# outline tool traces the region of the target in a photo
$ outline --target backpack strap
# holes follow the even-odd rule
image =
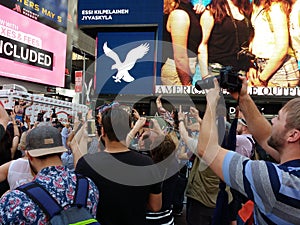
[[[18,187],[17,189],[23,192],[29,196],[43,211],[50,219],[55,215],[59,213],[63,209],[57,202],[49,193],[47,190],[46,190],[40,185],[34,181],[31,182]]]
[[[56,199],[52,197],[48,191],[42,186],[36,182],[34,181],[33,181],[26,184],[19,186],[17,189],[23,192],[29,196],[42,210],[48,217],[50,219],[61,212],[63,209],[58,203]],[[88,190],[89,184],[87,179],[81,175],[80,174],[76,174],[77,180],[76,185],[74,203],[72,203],[78,207],[85,207],[86,205],[88,194]]]
[[[249,137],[246,138],[251,142],[252,146],[251,154],[251,158],[252,160],[255,155],[255,143],[253,139]]]
[[[74,203],[73,204],[78,206],[79,207],[86,207],[87,200],[88,196],[89,188],[89,183],[86,177],[85,177],[80,174],[76,174],[77,179],[76,188]]]

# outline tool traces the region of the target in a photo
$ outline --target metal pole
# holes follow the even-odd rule
[[[83,54],[83,66],[82,81],[82,104],[84,104],[87,102],[84,102],[85,94],[86,93],[85,86],[85,74],[86,70],[85,72],[86,62],[85,63],[86,56],[85,58],[86,53],[84,51]]]

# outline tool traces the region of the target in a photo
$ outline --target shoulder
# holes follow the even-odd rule
[[[168,17],[169,22],[179,24],[185,24],[189,23],[189,14],[185,11],[181,9],[176,9],[170,13],[169,18]]]
[[[249,141],[248,136],[244,135],[237,135],[236,138],[236,142],[239,144],[251,144],[250,139]],[[251,138],[250,135],[249,138]]]
[[[13,190],[9,192],[8,192],[1,197],[0,204],[0,220],[1,224],[21,224],[21,222],[26,220],[27,221],[36,222],[34,221],[38,213],[37,212],[37,207],[35,203],[30,199],[28,197],[24,192],[17,190]]]

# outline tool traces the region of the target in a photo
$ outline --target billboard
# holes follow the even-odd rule
[[[121,25],[125,24],[127,25],[136,26],[144,24],[157,24],[162,22],[163,1],[139,1],[117,0],[103,0],[99,1],[91,0],[78,0],[78,26],[97,25]]]
[[[1,0],[1,5],[5,6],[10,9],[39,22],[60,31],[65,32],[67,28],[68,6],[68,0],[53,0],[49,1],[37,0],[29,0],[31,1],[23,0]]]
[[[2,76],[29,81],[39,83],[62,87],[64,86],[65,70],[66,46],[67,35],[31,19],[0,5],[0,76]]]
[[[157,48],[155,38],[156,40],[156,31],[151,29],[148,31],[140,32],[121,30],[113,32],[111,31],[98,32],[97,43],[96,80],[96,92],[103,94],[151,94],[154,90],[154,79],[156,71],[156,50]]]

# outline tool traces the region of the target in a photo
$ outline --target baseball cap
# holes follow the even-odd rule
[[[43,126],[39,126],[35,128],[28,132],[26,139],[26,149],[32,157],[36,157],[57,153],[62,153],[67,151],[67,149],[63,146],[62,142],[62,138],[60,132],[57,128],[51,126],[47,126],[45,125]]]

